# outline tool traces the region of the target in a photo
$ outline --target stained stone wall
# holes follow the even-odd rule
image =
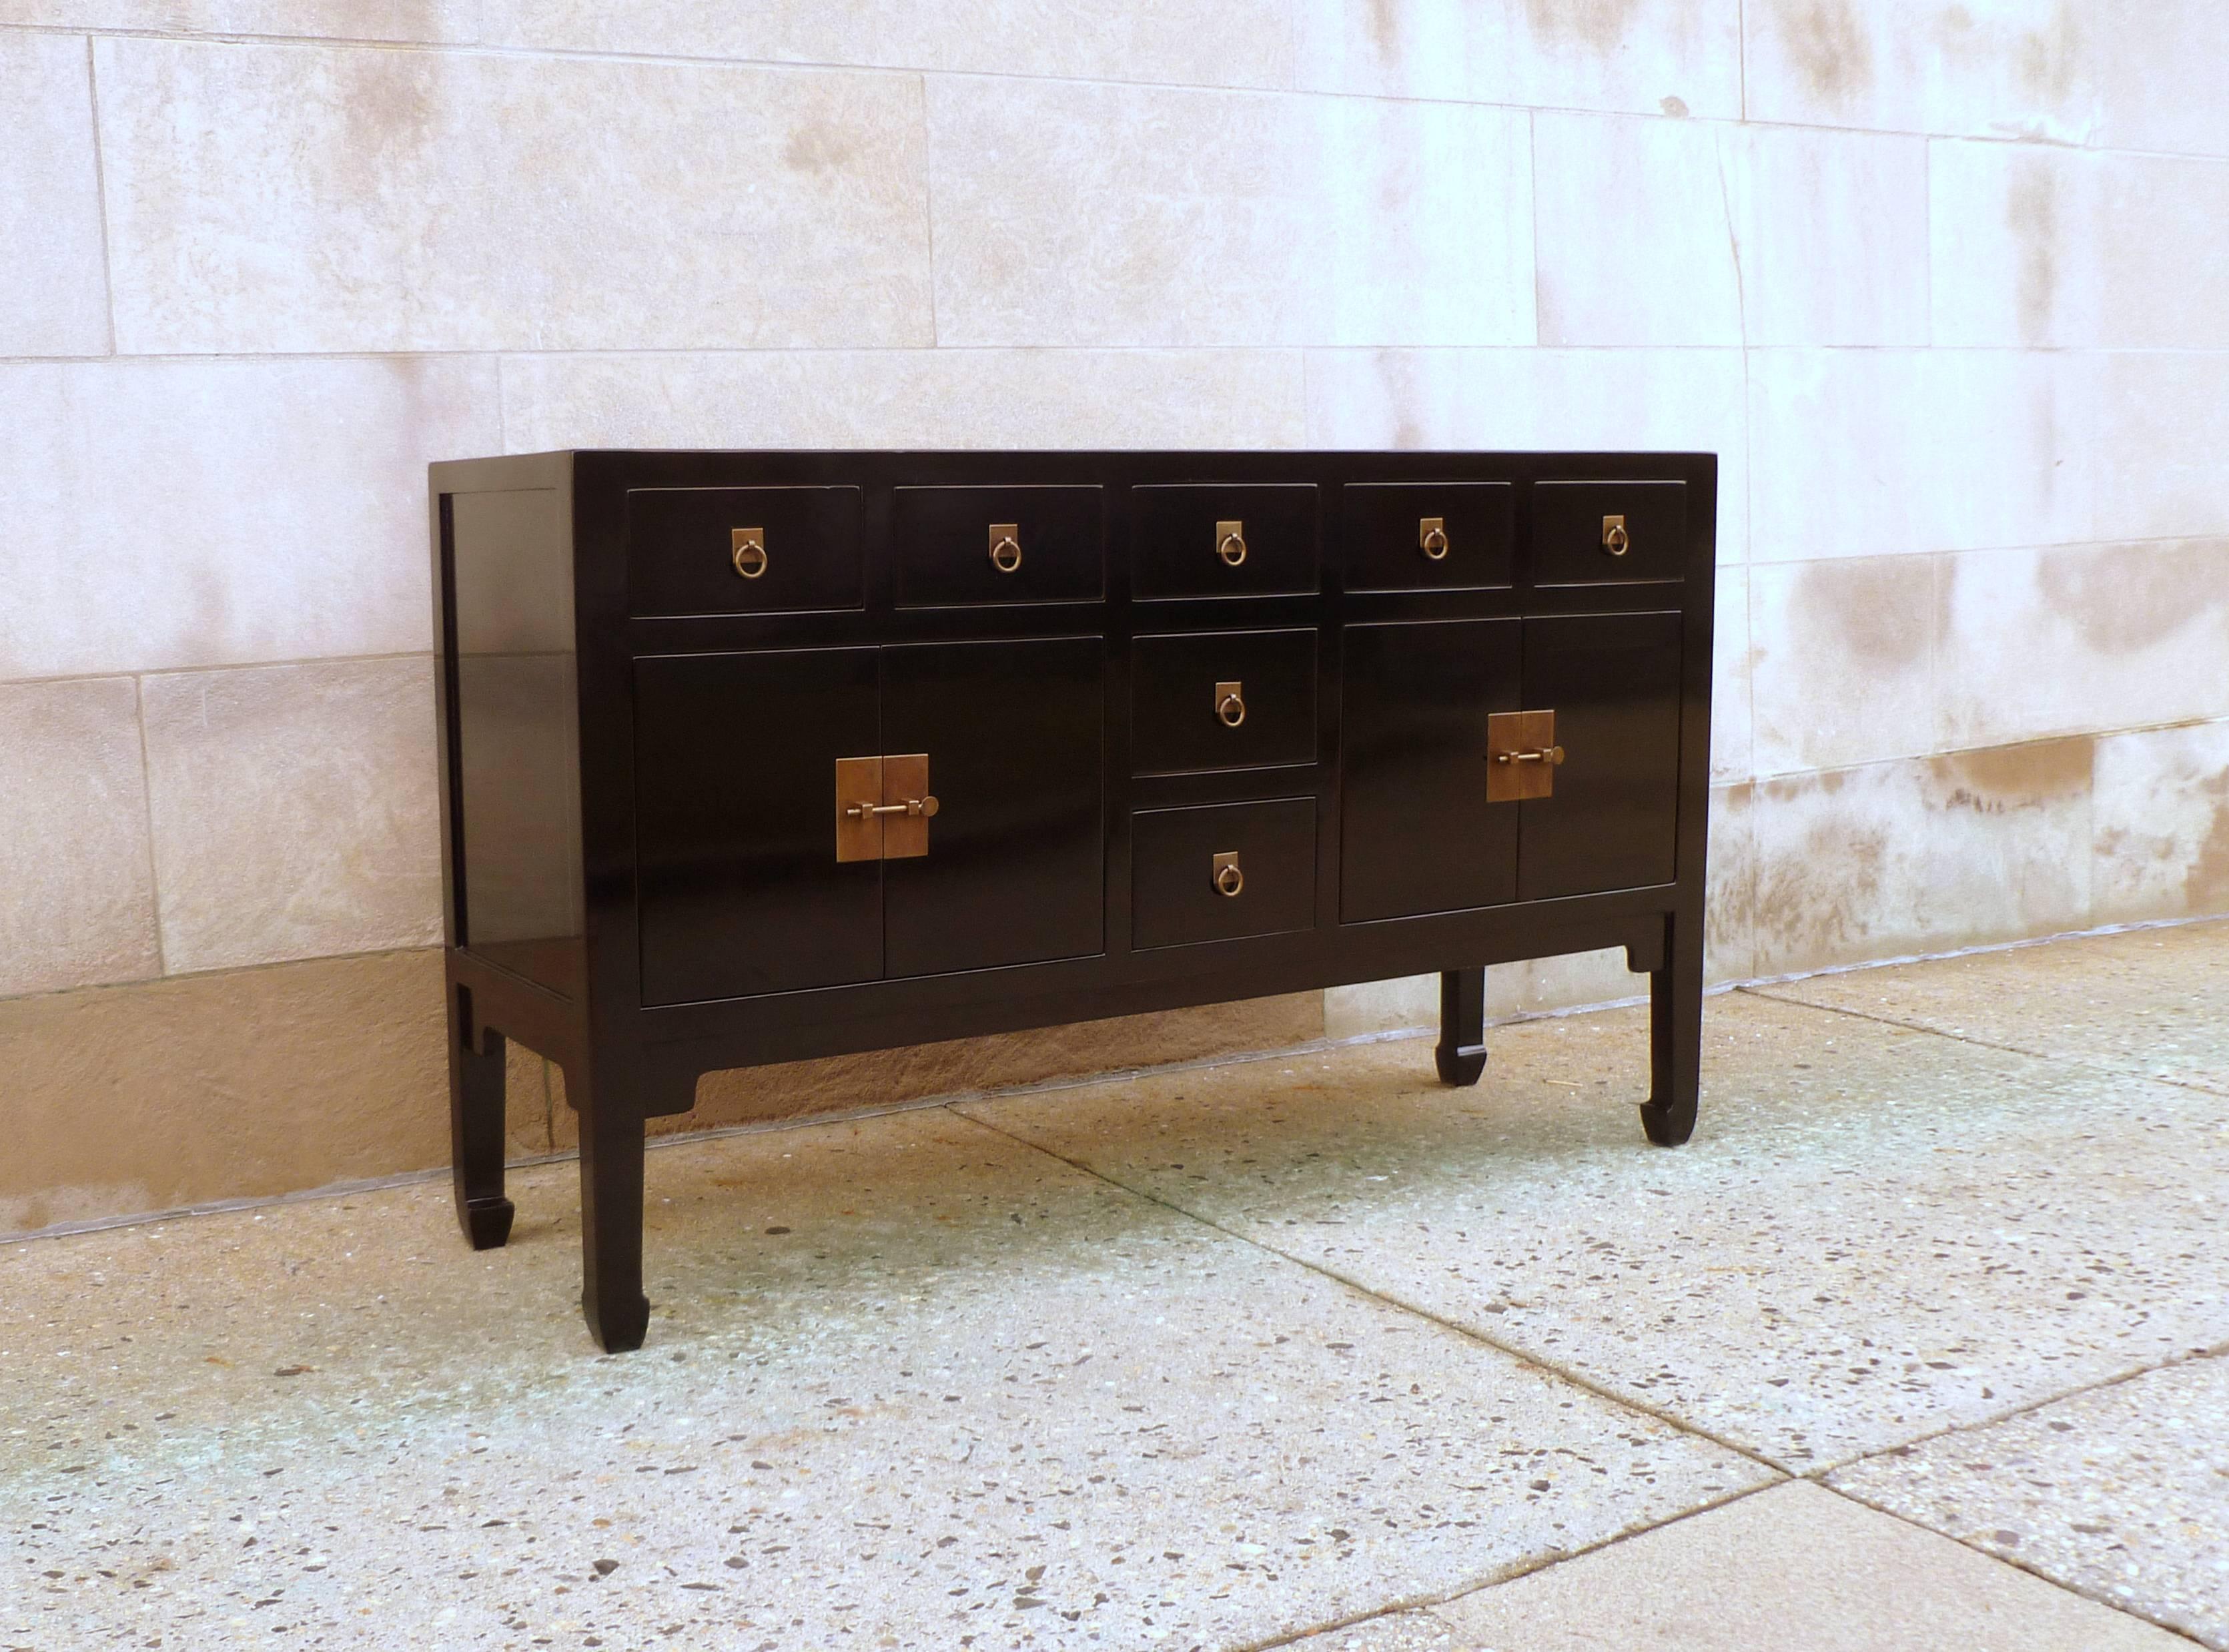
[[[808,0],[721,7],[639,0],[0,0],[0,1083],[12,1140],[0,1172],[0,1230],[385,1173],[441,1159],[432,955],[437,907],[422,467],[433,457],[587,443],[1708,447],[1723,457],[1713,810],[1712,971],[1722,980],[2229,907],[2229,7],[2201,0]],[[707,1119],[1416,1023],[1429,1002],[1414,983],[1223,1014],[708,1085]],[[1625,993],[1613,960],[1500,971],[1503,1010]],[[514,1136],[521,1151],[562,1145],[564,1117],[537,1063],[524,1065]]]

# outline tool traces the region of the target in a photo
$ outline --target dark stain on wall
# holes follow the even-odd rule
[[[2214,799],[2210,829],[2188,867],[2185,878],[2185,911],[2192,915],[2229,911],[2229,773],[2214,775],[2204,786]]]
[[[1929,647],[1929,620],[1932,613],[1930,563],[1925,557],[1889,557],[1805,564],[1792,596],[1792,634],[1835,639],[1858,661],[1890,672],[1925,661]]]
[[[1828,773],[1758,782],[1754,794],[1760,817],[1808,806],[1814,815],[1800,839],[1768,852],[1761,843],[1755,897],[1756,967],[1772,974],[1853,961],[1917,941],[1891,919],[1892,877],[1911,870],[1895,867],[1888,825],[1868,811],[1818,808],[1818,799],[1843,790],[1845,775]]]
[[[1397,7],[1399,0],[1369,0],[1367,22],[1372,42],[1381,57],[1391,60],[1399,55],[1399,28]]]
[[[858,157],[858,145],[851,132],[837,123],[811,119],[791,130],[783,151],[783,160],[789,167],[812,175],[842,170]]]
[[[2082,55],[2081,31],[2078,16],[2069,0],[2060,0],[2049,23],[2040,29],[2023,31],[2014,49],[2015,67],[2022,89],[2049,104],[2063,104],[2072,93]]]
[[[2152,646],[2191,624],[2226,618],[2218,569],[2223,548],[2205,546],[2199,554],[2212,566],[2198,566],[2196,556],[2170,550],[2131,545],[2104,551],[2067,549],[2042,552],[2037,575],[2039,594],[2052,612],[2066,620],[2091,646],[2107,653],[2127,654]]]
[[[1622,43],[1640,0],[1525,0],[1526,19],[1533,35],[1551,40],[1570,41],[1605,55],[1613,51]]]
[[[2018,258],[2016,309],[2020,339],[2031,344],[2046,341],[2058,300],[2059,213],[2057,181],[2052,162],[2043,157],[2021,157],[2014,164],[2007,201],[2007,221],[2014,235]]]
[[[1849,0],[1794,0],[1780,8],[1779,22],[1790,60],[1815,95],[1831,104],[1847,103],[1870,87],[1874,74],[1871,44]]]
[[[1929,761],[1926,800],[1931,808],[1995,815],[2047,807],[2088,794],[2094,773],[2095,741],[2087,736],[1943,754]]]

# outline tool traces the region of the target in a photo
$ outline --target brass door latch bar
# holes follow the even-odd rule
[[[928,821],[940,813],[940,801],[928,789],[928,759],[926,754],[837,759],[835,765],[835,855],[838,863],[922,857],[928,852]]]
[[[1566,760],[1564,748],[1557,742],[1554,710],[1489,714],[1487,720],[1487,801],[1492,803],[1552,796],[1554,770]]]

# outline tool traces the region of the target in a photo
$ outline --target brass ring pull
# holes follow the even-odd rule
[[[1420,549],[1427,558],[1436,562],[1444,559],[1449,549],[1449,541],[1443,526],[1443,518],[1428,518],[1420,520]]]
[[[990,561],[999,572],[1010,574],[1018,570],[1022,562],[1022,550],[1018,543],[1017,524],[993,524],[990,530],[992,537],[989,551]]]
[[[1230,566],[1235,568],[1243,564],[1248,549],[1243,535],[1242,521],[1222,521],[1216,524],[1218,537],[1216,548],[1218,557]]]
[[[1243,889],[1244,878],[1236,853],[1216,856],[1217,863],[1214,876],[1215,887],[1224,897],[1237,897]]]
[[[1535,749],[1498,752],[1493,760],[1498,763],[1541,762],[1552,766],[1561,765],[1565,760],[1564,749],[1559,745]]]
[[[1611,556],[1622,556],[1627,554],[1630,545],[1630,537],[1622,515],[1605,517],[1603,520],[1603,550]]]
[[[1240,727],[1245,720],[1247,712],[1241,685],[1236,683],[1217,685],[1218,696],[1216,705],[1217,716],[1225,726],[1234,729]]]
[[[941,806],[936,797],[929,795],[921,798],[909,799],[900,803],[878,805],[856,804],[848,807],[843,811],[846,819],[860,820],[888,815],[905,815],[920,818],[934,818],[938,813]]]
[[[742,578],[753,579],[761,576],[767,569],[768,559],[764,544],[763,530],[756,528],[731,530],[731,560],[736,571]]]

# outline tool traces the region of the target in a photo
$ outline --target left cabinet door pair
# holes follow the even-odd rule
[[[1104,949],[1102,743],[1104,646],[1097,637],[643,657],[634,661],[637,878],[644,1004],[678,1004],[1082,956]],[[928,791],[938,799],[925,854],[901,858],[838,858],[838,762],[909,753],[927,755]]]

